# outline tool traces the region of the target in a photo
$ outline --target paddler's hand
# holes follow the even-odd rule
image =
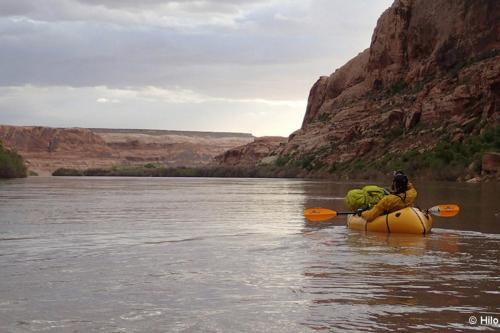
[[[363,209],[362,208],[358,208],[356,211],[356,215],[361,216],[361,215],[363,211]]]

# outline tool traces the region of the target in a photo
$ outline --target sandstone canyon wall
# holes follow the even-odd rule
[[[288,140],[284,137],[261,137],[255,139],[253,142],[233,148],[215,157],[215,163],[219,165],[230,166],[237,166],[241,167],[250,166],[254,166],[256,163],[265,164],[273,163],[278,157],[272,153],[285,144]]]
[[[302,127],[290,136],[287,143],[276,148],[270,155],[278,156],[289,165],[301,165],[312,172],[328,170],[333,173],[339,165],[359,161],[361,167],[380,165],[387,156],[399,156],[410,151],[415,152],[414,156],[430,151],[442,142],[462,144],[468,137],[479,136],[488,128],[500,124],[500,0],[397,0],[381,16],[374,31],[370,47],[330,75],[321,77],[311,89]]]

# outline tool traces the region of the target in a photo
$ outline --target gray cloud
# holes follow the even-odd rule
[[[236,99],[246,100],[253,99],[305,101],[310,87],[319,75],[326,75],[368,46],[375,23],[382,11],[390,5],[390,1],[348,0],[256,0],[252,1],[208,0],[203,1],[61,0],[3,0],[0,4],[0,86],[5,87],[4,95],[13,94],[9,87],[38,87],[51,90],[58,95],[63,87],[72,87],[88,95],[90,86],[142,91],[147,85],[170,90],[187,90],[216,98],[204,106],[224,109],[252,105],[257,111],[270,109],[258,103],[234,103]],[[0,115],[0,123],[14,119],[8,105],[14,105],[12,98],[4,98]],[[64,96],[55,96],[54,100],[65,106]],[[17,103],[17,108],[32,109],[24,103]],[[67,113],[59,119],[72,119]],[[27,89],[35,97],[35,90]],[[179,108],[173,103],[170,108]],[[76,123],[78,118],[75,114],[73,118]]]
[[[95,6],[99,6],[116,9],[124,9],[128,10],[133,9],[138,9],[166,7],[175,10],[182,10],[192,12],[234,12],[239,10],[243,7],[254,6],[252,5],[266,2],[266,0],[206,0],[202,1],[198,0],[146,0],[141,1],[131,0],[108,0],[104,1],[100,0],[75,0],[81,3]]]
[[[106,23],[127,24],[142,24],[148,26],[155,26],[187,28],[195,27],[206,24],[211,25],[230,25],[234,19],[246,11],[250,10],[265,0],[243,1],[159,1],[152,0],[140,1],[125,0],[121,1],[65,0],[39,0],[35,1],[27,0],[7,0],[0,3],[0,16],[22,16],[37,20],[52,22],[63,21],[90,21]]]
[[[9,27],[9,33],[5,28],[0,40],[5,47],[0,49],[0,59],[6,59],[0,63],[0,71],[5,74],[0,77],[0,85],[20,85],[25,84],[87,86],[97,85],[124,86],[158,85],[160,86],[193,85],[200,89],[203,82],[208,90],[213,88],[212,80],[217,80],[223,76],[229,81],[241,81],[266,82],[266,77],[274,75],[270,66],[276,65],[274,70],[284,78],[304,75],[295,68],[293,73],[283,64],[293,64],[300,65],[306,59],[317,59],[324,51],[317,45],[321,42],[315,38],[308,38],[304,36],[282,36],[230,33],[220,35],[214,33],[180,34],[167,30],[127,28],[95,24],[77,24],[65,22],[56,25],[22,20],[15,23],[3,21],[0,27]],[[231,85],[233,90],[237,90],[238,86]],[[243,83],[242,88],[247,89]]]

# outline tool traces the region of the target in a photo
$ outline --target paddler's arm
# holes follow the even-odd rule
[[[361,217],[369,222],[370,222],[376,218],[384,213],[385,209],[385,197],[379,201],[375,206],[370,209],[366,211],[362,212]]]
[[[406,202],[409,206],[413,206],[417,196],[417,192],[415,188],[412,183],[409,183],[408,188],[408,189],[406,192]]]
[[[395,195],[390,194],[384,197],[371,209],[366,211],[361,214],[362,217],[369,222],[382,215],[388,212],[392,212],[405,206],[401,206],[402,202],[401,198]]]

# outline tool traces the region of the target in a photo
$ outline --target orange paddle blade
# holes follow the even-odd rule
[[[442,217],[450,217],[454,216],[458,214],[460,210],[459,206],[455,204],[441,204],[443,205],[438,205],[433,207],[428,210],[431,214]]]
[[[333,210],[322,208],[310,208],[304,210],[304,217],[310,221],[323,221],[334,218],[337,216],[337,212]]]

